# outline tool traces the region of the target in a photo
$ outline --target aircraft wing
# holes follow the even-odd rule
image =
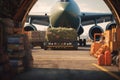
[[[30,20],[32,24],[37,24],[49,26],[49,16],[47,15],[28,15],[26,23],[27,21],[28,23],[30,18],[32,20]]]
[[[97,22],[98,23],[107,22],[108,21],[112,21],[113,19],[113,15],[110,13],[94,13],[82,12],[84,13],[80,13],[82,14],[78,16],[81,17],[81,23],[83,26],[93,24],[95,24],[95,19]],[[49,20],[49,16],[47,15],[28,15],[27,20],[28,23],[30,18],[31,19],[31,23],[33,24],[37,24],[49,26],[49,22],[50,24]]]
[[[113,19],[113,15],[110,13],[93,13],[83,12],[83,14],[82,12],[80,16],[81,18],[81,23],[83,26],[93,24],[95,24],[95,19],[97,23],[107,22],[108,21],[112,21]]]

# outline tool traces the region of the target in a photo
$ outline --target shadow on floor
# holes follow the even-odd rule
[[[101,71],[86,70],[77,70],[63,69],[49,69],[45,68],[47,69],[43,68],[36,68],[32,69],[16,76],[14,80],[118,80],[114,78],[113,77]],[[115,72],[118,74],[120,74],[120,73]]]

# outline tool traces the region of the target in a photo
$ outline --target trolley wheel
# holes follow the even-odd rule
[[[86,39],[83,39],[83,46],[86,46]]]
[[[45,45],[44,48],[44,50],[47,50],[48,49]]]

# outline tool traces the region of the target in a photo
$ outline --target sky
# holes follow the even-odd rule
[[[103,0],[74,0],[78,5],[80,9],[81,12],[91,12],[106,13],[111,13],[111,12]],[[48,13],[48,15],[51,9],[57,1],[60,1],[58,0],[38,0],[33,7],[30,12],[30,14],[41,14],[45,15],[43,14]],[[95,24],[83,27],[85,31],[84,30],[83,36],[89,35],[88,34],[89,30],[91,26],[95,26],[93,25]],[[105,29],[105,26],[109,23],[102,23],[97,25],[101,26],[103,29]],[[40,29],[45,30],[48,28],[42,25],[41,26],[41,27],[38,26],[40,25],[37,25],[37,28],[42,28]]]
[[[110,12],[109,8],[107,6],[103,0],[74,0],[78,5],[79,7],[81,12],[104,12],[102,13],[106,12]],[[38,0],[35,4],[31,10],[30,14],[31,13],[44,13],[48,12],[49,13],[54,4],[58,1],[60,0]]]

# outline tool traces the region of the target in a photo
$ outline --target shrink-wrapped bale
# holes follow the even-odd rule
[[[91,44],[91,46],[90,55],[94,55],[102,45],[101,43],[95,42]]]
[[[104,54],[100,54],[99,56],[98,54],[98,62],[97,60],[98,65],[103,66],[105,65],[105,59]]]
[[[110,66],[112,61],[112,57],[110,51],[108,50],[106,50],[104,54],[105,54],[105,65]]]
[[[103,45],[98,49],[94,55],[96,57],[97,57],[102,54],[104,54],[105,51],[110,49],[109,48],[105,43],[104,45]]]
[[[77,33],[75,29],[71,28],[49,28],[47,34],[47,40],[50,41],[76,41],[77,39]]]

